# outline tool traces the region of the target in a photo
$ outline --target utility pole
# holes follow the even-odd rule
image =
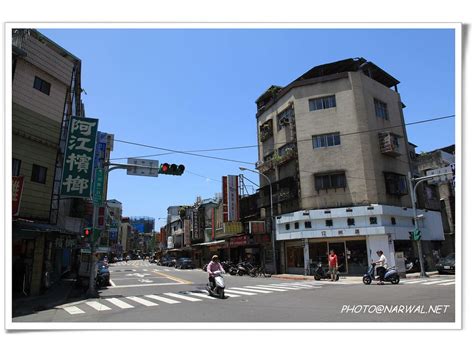
[[[418,220],[419,218],[416,211],[416,189],[421,182],[429,180],[438,177],[450,175],[452,173],[444,173],[431,175],[418,178],[413,178],[410,171],[408,173],[410,192],[410,194],[412,205],[413,216],[415,225],[415,229],[414,236],[417,231],[420,237],[416,240],[417,244],[418,253],[420,266],[420,278],[425,278],[430,277],[426,273],[424,267],[424,262],[422,248],[421,237],[421,233],[419,230]],[[413,182],[415,184],[413,187]]]

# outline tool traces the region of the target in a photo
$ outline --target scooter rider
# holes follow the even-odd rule
[[[374,263],[377,265],[381,265],[376,268],[379,279],[378,285],[379,284],[384,284],[384,276],[387,270],[387,261],[385,255],[383,255],[383,251],[381,250],[380,250],[375,253],[379,256],[379,260]]]
[[[217,255],[213,255],[212,258],[211,262],[209,263],[207,267],[207,271],[209,276],[209,280],[211,288],[215,288],[215,282],[214,273],[217,271],[221,271],[219,272],[225,273],[225,272],[222,266],[219,262],[219,258]]]

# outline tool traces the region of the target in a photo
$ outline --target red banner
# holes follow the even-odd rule
[[[17,216],[19,214],[21,198],[24,184],[24,176],[13,176],[12,179],[12,212],[13,216]]]

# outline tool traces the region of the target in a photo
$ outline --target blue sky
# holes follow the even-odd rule
[[[88,94],[83,96],[87,116],[100,119],[99,130],[113,134],[119,140],[182,151],[248,146],[253,148],[198,153],[250,163],[257,161],[256,105],[255,100],[271,85],[286,85],[314,66],[353,57],[365,57],[399,80],[398,90],[406,107],[404,111],[406,123],[455,114],[455,52],[454,29],[352,29],[336,30],[314,29],[231,29],[225,30],[189,29],[40,29],[41,32],[82,60],[82,86]],[[169,205],[193,204],[197,196],[210,197],[221,190],[220,176],[240,174],[239,166],[253,167],[253,165],[177,154],[148,157],[164,162],[184,164],[187,171],[180,177],[161,175],[157,178],[129,176],[122,169],[111,172],[107,198],[122,201],[124,216],[150,216],[157,219],[157,228],[165,223],[166,210]],[[409,140],[418,146],[417,152],[427,151],[453,144],[455,119],[450,119],[407,127]],[[112,159],[144,155],[167,153],[162,150],[140,147],[115,141]],[[258,176],[248,172],[245,176],[258,183]],[[127,161],[118,159],[119,164]]]

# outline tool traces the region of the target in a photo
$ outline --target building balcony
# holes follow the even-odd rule
[[[277,166],[280,166],[293,159],[297,157],[297,152],[296,145],[293,143],[286,145],[278,150],[278,153],[274,155],[273,160]]]
[[[379,141],[380,149],[381,153],[386,155],[393,156],[400,156],[401,154],[399,144],[399,136],[393,133],[389,132],[382,132],[384,133],[379,133]]]
[[[267,160],[269,161],[261,162],[257,162],[256,165],[256,169],[257,169],[262,173],[264,173],[273,169],[274,167],[273,161],[271,160]]]

